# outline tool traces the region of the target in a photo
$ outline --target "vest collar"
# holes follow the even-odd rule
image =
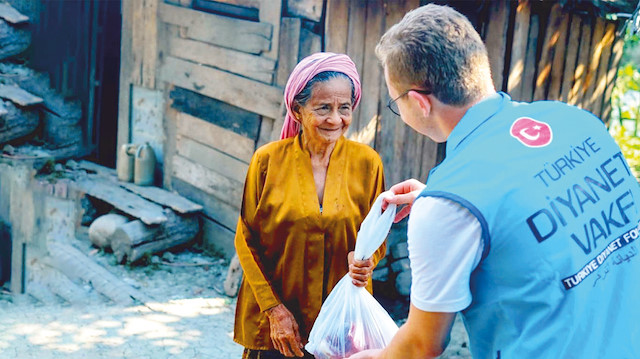
[[[450,153],[456,149],[461,142],[480,126],[494,115],[503,107],[506,101],[512,101],[509,95],[503,92],[497,92],[485,98],[470,108],[455,127],[447,139],[446,153]]]

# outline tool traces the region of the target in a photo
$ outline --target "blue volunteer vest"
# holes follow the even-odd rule
[[[586,111],[558,102],[517,103],[504,93],[497,93],[472,107],[448,137],[445,160],[430,172],[426,187],[421,196],[443,197],[459,203],[473,213],[481,223],[484,246],[483,258],[471,276],[472,304],[462,313],[469,335],[473,358],[640,358],[640,264],[638,232],[640,189],[620,151],[601,121]]]

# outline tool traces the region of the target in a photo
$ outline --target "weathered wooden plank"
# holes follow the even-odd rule
[[[125,182],[117,180],[116,170],[105,167],[89,161],[82,160],[78,162],[78,168],[88,170],[96,173],[96,175],[109,181],[115,183],[119,186],[144,198],[153,202],[172,209],[177,212],[183,214],[197,212],[202,210],[202,206],[187,199],[176,193],[171,192],[165,189],[153,186],[140,186],[133,183]],[[89,178],[94,178],[90,173]]]
[[[239,6],[247,7],[250,8],[259,9],[260,7],[260,0],[214,0],[217,2]]]
[[[543,45],[541,49],[540,59],[537,65],[538,72],[536,80],[536,85],[534,93],[534,100],[542,100],[546,99],[548,88],[551,81],[551,68],[555,51],[560,37],[560,26],[562,22],[561,4],[554,4],[550,11],[548,23],[545,30],[545,35]]]
[[[0,147],[5,143],[33,133],[37,129],[40,122],[40,118],[37,111],[24,110],[15,106],[10,102],[4,103],[0,99]]]
[[[263,51],[270,51],[273,24],[242,20],[185,8],[164,3],[160,3],[158,15],[162,21],[187,28],[187,34],[189,38],[250,53],[258,54]]]
[[[208,146],[216,149],[245,162],[249,163],[254,151],[254,142],[247,138],[231,131],[184,113],[178,113],[177,118],[177,133],[195,140]]]
[[[531,12],[529,30],[529,34],[527,40],[527,44],[524,68],[520,93],[521,101],[531,101],[533,98],[534,85],[536,73],[536,55],[538,42],[540,21],[540,15],[537,13]]]
[[[208,217],[214,220],[223,226],[230,230],[235,231],[240,213],[240,209],[226,203],[186,182],[174,177],[171,180],[173,189],[182,195],[187,197],[203,206],[203,213]]]
[[[259,21],[259,10],[256,8],[241,6],[233,4],[222,3],[214,0],[194,0],[191,7],[194,9],[240,19],[252,21]]]
[[[0,60],[3,60],[19,54],[28,49],[31,41],[31,37],[29,31],[23,26],[15,27],[4,20],[0,18]]]
[[[523,77],[526,59],[527,41],[529,33],[530,13],[530,2],[527,0],[520,0],[516,9],[516,15],[513,34],[513,40],[511,54],[511,60],[509,74],[507,81],[507,91],[514,100],[521,101],[521,90],[523,83]]]
[[[257,139],[260,123],[260,116],[256,114],[200,94],[176,86],[170,93],[170,98],[173,99],[172,107],[181,112],[186,113],[221,127],[225,128],[254,141]]]
[[[284,45],[279,47],[278,65],[276,77],[276,84],[279,86],[284,87],[290,74],[298,62],[298,57],[300,45],[301,29],[301,20],[298,18],[282,17],[280,36],[279,42]]]
[[[203,245],[207,248],[213,249],[216,252],[223,254],[225,258],[229,259],[233,258],[235,251],[234,238],[235,240],[235,232],[230,230],[211,219],[205,217],[201,219],[203,224],[202,235]]]
[[[44,100],[40,97],[36,96],[25,90],[21,88],[16,86],[0,84],[0,98],[6,99],[11,101],[23,107],[38,104],[43,103]]]
[[[155,89],[156,76],[158,59],[158,3],[163,1],[161,0],[143,0],[143,15],[142,52],[141,50],[142,56],[141,85],[149,89]],[[133,33],[135,37],[137,34]]]
[[[592,25],[590,21],[585,22],[583,21],[582,26],[580,47],[579,49],[576,67],[574,74],[574,82],[569,97],[569,104],[580,106],[582,104],[582,100],[584,96],[584,90],[583,86],[585,82],[586,76],[588,69],[588,64],[591,51],[591,43]]]
[[[260,22],[270,24],[273,26],[272,30],[271,39],[276,40],[271,42],[270,50],[262,52],[262,55],[270,59],[277,60],[278,58],[280,42],[278,41],[281,23],[283,0],[279,0],[275,1],[271,0],[260,0],[259,18]]]
[[[490,19],[486,33],[485,42],[488,52],[492,77],[496,90],[503,90],[503,80],[504,66],[506,51],[506,41],[508,30],[510,7],[510,3],[501,1],[490,2]]]
[[[325,22],[325,30],[324,45],[325,51],[339,53],[347,53],[347,38],[348,32],[344,30],[349,28],[349,0],[327,0]]]
[[[133,28],[133,9],[136,4],[136,0],[122,0],[121,9],[122,20],[121,27],[121,45],[118,104],[117,148],[126,143],[130,143],[130,118],[131,88],[134,64],[135,64],[134,51],[132,38]]]
[[[602,110],[603,100],[607,84],[607,73],[610,61],[612,51],[612,47],[615,36],[616,25],[613,23],[607,23],[604,36],[602,40],[603,42],[602,56],[600,60],[598,72],[596,80],[597,84],[590,99],[590,107],[592,112],[597,116],[601,116]]]
[[[613,46],[610,60],[609,69],[607,73],[607,84],[603,101],[603,109],[601,119],[607,123],[609,123],[612,108],[611,103],[611,97],[617,75],[618,66],[622,57],[624,45],[624,39],[621,35],[615,41]]]
[[[256,143],[256,149],[272,141],[272,136],[274,125],[275,120],[267,117],[261,117],[260,131],[258,139]]]
[[[158,224],[166,221],[167,217],[164,215],[162,207],[139,196],[128,191],[117,184],[107,179],[103,179],[98,176],[90,176],[73,181],[73,185],[76,189],[110,204],[122,211],[130,215],[140,219],[147,224]]]
[[[551,81],[549,86],[549,90],[547,95],[547,99],[552,100],[559,100],[562,83],[563,79],[568,37],[569,24],[572,16],[568,13],[562,13],[562,21],[558,29],[559,35],[555,49],[553,58],[553,62],[551,70]]]
[[[601,60],[602,54],[605,44],[604,34],[605,28],[605,20],[601,18],[596,18],[592,39],[590,59],[587,73],[583,87],[585,94],[582,103],[582,107],[593,112],[591,99],[596,86],[598,66]]]
[[[322,51],[322,38],[320,35],[316,34],[304,26],[302,26],[300,36],[300,44],[298,58],[302,59],[314,53]]]
[[[384,5],[382,0],[374,0],[367,2],[366,29],[366,34],[364,44],[364,54],[362,71],[360,75],[362,86],[362,93],[360,107],[358,116],[353,118],[352,123],[349,129],[349,137],[367,141],[366,144],[373,146],[373,138],[366,138],[363,132],[368,128],[371,122],[377,123],[379,110],[380,86],[383,80],[383,76],[379,62],[375,54],[375,47],[382,35],[384,15]]]
[[[210,170],[203,166],[195,163],[179,155],[174,155],[173,160],[173,171],[172,175],[212,195],[230,205],[240,208],[242,200],[243,183],[228,178],[214,171]]]
[[[10,23],[14,24],[18,24],[23,23],[29,21],[29,17],[21,13],[10,5],[6,3],[0,3],[0,17]]]
[[[287,0],[287,9],[289,14],[299,17],[301,17],[317,22],[321,20],[322,16],[323,4],[323,0]]]
[[[230,156],[224,153],[183,136],[178,136],[176,143],[177,153],[193,162],[197,163],[222,174],[226,177],[233,179],[243,184],[246,177],[246,173],[248,168],[248,164]]]
[[[282,90],[265,84],[209,67],[196,64],[170,56],[167,56],[160,72],[160,78],[165,81],[216,99],[261,115],[273,118],[280,116],[280,106],[282,102]]]
[[[262,56],[258,56],[230,49],[220,47],[197,41],[171,36],[169,40],[169,54],[175,57],[184,59],[214,67],[263,82],[271,85],[271,83],[275,69],[276,61]]]
[[[358,73],[361,74],[363,69],[364,53],[364,47],[366,31],[366,2],[350,1],[349,6],[349,18],[347,44],[347,53],[353,61],[355,63]],[[354,117],[357,117],[358,112],[354,113]],[[394,2],[390,2],[389,5],[394,5]]]
[[[568,42],[566,50],[564,66],[564,73],[559,100],[565,102],[569,103],[569,99],[575,78],[576,65],[580,44],[582,24],[582,18],[578,15],[573,15],[571,21],[569,33],[571,34],[571,38]]]

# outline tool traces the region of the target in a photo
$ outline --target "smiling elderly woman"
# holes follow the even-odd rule
[[[353,252],[358,228],[377,196],[384,190],[383,166],[377,153],[368,146],[348,140],[344,136],[352,120],[352,114],[360,99],[360,81],[354,64],[347,55],[328,53],[317,53],[302,60],[292,72],[285,90],[287,113],[280,140],[259,148],[252,158],[246,178],[242,208],[235,239],[236,250],[245,274],[237,301],[234,340],[245,347],[243,358],[313,357],[302,349],[323,302],[337,282],[349,271],[355,285],[366,286],[371,291],[371,271],[385,253],[385,244],[381,246],[370,260],[353,261]]]

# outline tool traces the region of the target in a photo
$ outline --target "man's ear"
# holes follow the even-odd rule
[[[411,91],[406,95],[418,102],[419,105],[422,111],[424,116],[427,117],[430,113],[432,109],[432,104],[431,100],[428,95],[423,94],[415,91]]]

